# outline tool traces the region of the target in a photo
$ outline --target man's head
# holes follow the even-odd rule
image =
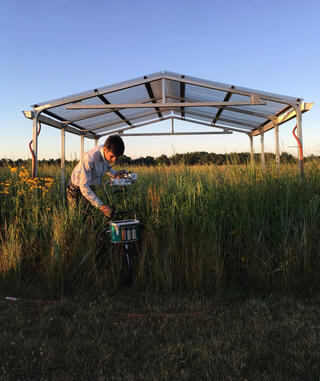
[[[106,159],[109,163],[114,163],[118,157],[122,156],[124,152],[125,146],[124,148],[124,143],[122,139],[119,135],[110,135],[106,140],[104,144],[103,151],[104,149],[104,155]]]

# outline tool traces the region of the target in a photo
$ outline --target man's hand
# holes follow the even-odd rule
[[[101,205],[99,208],[102,212],[103,213],[109,218],[112,218],[115,213],[115,208],[113,207],[109,207],[105,205]]]
[[[125,170],[121,170],[117,171],[114,175],[114,178],[122,178],[124,174],[124,173],[128,172]]]

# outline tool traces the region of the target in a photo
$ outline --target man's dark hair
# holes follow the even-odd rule
[[[107,150],[112,152],[116,157],[119,157],[123,155],[125,147],[122,138],[118,135],[110,135],[106,140],[104,144],[104,146]]]

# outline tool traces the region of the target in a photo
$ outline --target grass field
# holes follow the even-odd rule
[[[0,380],[200,380],[285,380],[289,381],[319,380],[320,368],[320,306],[319,299],[292,298],[272,295],[266,298],[244,298],[235,292],[231,299],[184,295],[169,295],[154,293],[129,292],[112,295],[99,295],[85,294],[53,304],[0,301],[0,322],[2,329],[0,340]]]
[[[122,248],[111,244],[103,231],[108,222],[99,210],[69,209],[60,193],[58,167],[40,166],[39,179],[31,179],[27,168],[0,168],[0,295],[16,296],[22,300],[15,302],[0,299],[2,335],[0,339],[0,380],[84,379],[117,380],[155,379],[284,380],[319,380],[320,307],[319,302],[320,276],[320,166],[318,162],[309,162],[305,169],[305,178],[301,182],[296,166],[285,166],[279,171],[272,164],[264,171],[254,166],[136,167],[140,180],[129,189],[126,199],[118,198],[105,185],[97,192],[103,201],[119,209],[134,209],[141,223],[140,241],[130,250],[134,271],[134,282],[130,289],[124,288],[123,281],[126,265]],[[32,299],[57,301],[53,303],[31,302]]]
[[[172,291],[181,290],[194,290],[204,292],[214,292],[234,287],[262,292],[281,291],[302,292],[309,295],[319,291],[320,281],[319,271],[320,183],[319,163],[308,163],[305,172],[305,180],[301,182],[295,166],[286,166],[279,172],[272,166],[264,171],[257,167],[229,165],[222,167],[203,166],[193,167],[176,167],[136,168],[140,180],[130,188],[126,198],[117,199],[105,185],[97,193],[106,203],[115,205],[119,209],[134,209],[141,223],[141,240],[131,251],[135,272],[134,288]],[[0,173],[1,227],[1,252],[0,267],[2,287],[23,287],[26,283],[39,285],[48,291],[60,296],[75,289],[85,288],[116,290],[122,287],[121,274],[124,268],[122,248],[109,243],[106,233],[101,233],[108,223],[100,211],[92,208],[85,215],[81,209],[69,210],[59,190],[59,169],[55,167],[40,168],[40,178],[36,180],[30,179],[27,169],[2,169]]]

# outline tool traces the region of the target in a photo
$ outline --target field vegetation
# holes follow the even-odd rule
[[[311,162],[306,166],[304,182],[300,180],[296,166],[286,165],[279,172],[273,164],[263,171],[257,166],[228,165],[224,166],[181,166],[137,167],[133,169],[139,174],[139,181],[131,186],[125,198],[113,194],[106,184],[97,193],[105,203],[119,209],[133,209],[141,222],[140,241],[130,249],[135,270],[134,288],[174,291],[179,290],[191,290],[215,292],[233,288],[255,290],[260,292],[285,291],[302,292],[310,294],[319,291],[320,279],[319,273],[320,183],[319,163]],[[1,256],[0,261],[1,285],[24,287],[25,282],[38,285],[58,295],[62,295],[69,290],[92,287],[116,290],[121,286],[121,274],[124,269],[122,247],[110,244],[106,230],[108,222],[101,212],[95,209],[69,209],[64,196],[60,193],[59,168],[52,166],[41,166],[37,179],[32,179],[26,167],[1,168],[0,198],[1,202],[1,234],[0,238]]]
[[[287,164],[278,169],[270,162],[264,171],[257,165],[178,165],[130,168],[139,174],[138,182],[132,185],[124,198],[112,193],[107,184],[100,188],[97,195],[107,204],[118,209],[134,209],[140,222],[140,241],[130,248],[135,280],[129,290],[124,285],[126,265],[123,247],[110,244],[106,230],[109,222],[99,210],[82,207],[70,210],[60,188],[60,169],[54,165],[40,165],[38,178],[32,180],[29,167],[11,166],[0,168],[0,295],[12,295],[21,298],[17,303],[0,299],[2,335],[0,339],[0,379],[62,379],[134,380],[139,379],[268,379],[287,380],[318,379],[320,358],[319,348],[320,232],[320,163],[309,159],[305,166],[304,180],[300,180],[297,165]],[[31,299],[49,300],[55,303],[27,301]],[[67,178],[73,167],[67,167]]]

